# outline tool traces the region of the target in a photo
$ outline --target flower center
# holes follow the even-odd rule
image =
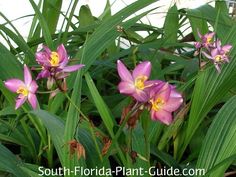
[[[28,89],[23,86],[21,86],[17,89],[16,93],[21,94],[25,96],[28,96],[29,92]]]
[[[209,44],[211,42],[212,38],[213,37],[207,37],[206,43]]]
[[[59,62],[59,56],[57,52],[51,52],[50,58],[50,62],[51,66],[58,66]]]
[[[145,88],[145,84],[144,83],[147,79],[147,77],[145,76],[140,76],[136,78],[135,81],[135,87],[140,90],[143,90]]]
[[[161,110],[161,108],[164,104],[165,103],[163,99],[159,98],[155,99],[157,100],[152,100],[150,101],[152,106],[151,110],[152,109],[156,111],[158,111],[160,108]]]
[[[214,58],[216,62],[220,62],[223,61],[222,56],[220,55],[216,55]]]

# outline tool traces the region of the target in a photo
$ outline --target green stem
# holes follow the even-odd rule
[[[202,56],[202,47],[199,51],[199,70],[201,70],[201,66]]]
[[[66,97],[70,102],[76,109],[86,121],[90,122],[88,118],[86,118],[88,117],[84,115],[84,114],[80,109],[73,101],[65,91],[64,94]]]
[[[51,90],[53,91],[37,91],[38,94],[49,94],[54,92],[56,90]]]
[[[149,130],[148,132],[149,128],[149,123],[150,123],[148,120],[144,128],[144,130],[145,136],[144,134],[145,138],[145,142],[146,154],[146,158],[148,161],[149,162],[150,162],[149,158],[150,160],[150,141],[148,139]]]
[[[76,109],[81,115],[89,124],[89,129],[92,136],[93,140],[94,141],[96,150],[99,155],[100,160],[101,162],[103,161],[103,157],[102,156],[97,142],[96,139],[94,131],[88,118],[87,117],[73,101],[65,91],[64,93],[65,95],[70,102]],[[77,126],[76,126],[74,135],[76,134],[76,130],[78,126],[78,123]],[[78,122],[79,124],[79,121]]]
[[[47,158],[49,167],[51,167],[52,169],[53,165],[53,144],[52,144],[50,135],[48,135],[48,149],[47,154],[48,160]]]
[[[118,141],[117,141],[120,135],[123,130],[124,127],[132,114],[137,111],[138,108],[139,110],[140,105],[138,104],[136,105],[135,105],[133,109],[127,114],[120,126],[116,134],[114,134],[116,135],[112,137],[113,141],[112,139],[112,143],[115,143],[115,145],[118,151],[118,153],[120,157],[123,164],[124,165],[126,165],[126,160],[124,155],[121,150],[119,146]]]
[[[131,162],[132,164],[130,156],[132,151],[132,130],[131,128],[128,132],[128,135],[127,146],[128,144],[126,156],[127,160],[127,165],[129,169],[131,166]]]
[[[118,130],[114,137],[115,141],[116,140],[118,139],[120,135],[123,130],[124,127],[132,114],[134,113],[139,109],[140,105],[137,105],[129,112],[128,113],[125,117]]]

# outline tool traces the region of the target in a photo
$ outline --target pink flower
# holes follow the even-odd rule
[[[153,120],[158,120],[163,123],[168,125],[173,121],[172,118],[172,112],[176,111],[180,106],[183,102],[183,99],[180,93],[177,92],[174,87],[168,84],[169,83],[162,83],[154,87],[150,90],[150,101],[149,101],[151,108],[150,112],[152,121]]]
[[[128,70],[124,64],[119,60],[117,62],[117,67],[118,73],[121,79],[121,81],[118,86],[120,93],[132,96],[133,97],[138,101],[141,102],[146,102],[148,99],[148,88],[154,84],[154,82],[152,81],[148,81],[151,71],[151,64],[149,61],[145,61],[141,63],[136,66],[132,73],[129,71]]]
[[[215,67],[219,73],[221,72],[221,68],[220,68],[222,64],[227,62],[228,64],[229,62],[229,58],[228,54],[230,50],[232,47],[232,45],[226,44],[228,45],[221,46],[221,44],[220,40],[217,40],[215,46],[216,44],[215,48],[214,48],[209,51],[211,53],[209,54],[205,52],[202,52],[205,56],[206,57],[212,61],[214,63]]]
[[[203,35],[198,31],[200,30],[197,30],[198,34],[198,35],[201,40],[200,42],[197,42],[193,45],[195,45],[196,49],[200,49],[200,48],[204,47],[208,49],[213,46],[213,38],[215,34],[214,32],[210,32],[204,35]]]
[[[60,75],[61,78],[64,78],[69,75],[68,74],[69,72],[73,72],[83,67],[85,65],[79,64],[77,65],[67,66],[68,62],[69,62],[67,53],[65,48],[63,44],[62,44],[58,46],[57,51],[51,51],[48,47],[44,46],[44,50],[36,53],[35,58],[36,56],[36,60],[42,67],[42,71],[38,74],[37,79],[43,78],[47,78],[53,75]]]
[[[230,51],[232,47],[232,46],[233,45],[227,44],[223,46],[221,45],[221,41],[219,40],[218,39],[215,43],[215,45],[218,51],[221,55],[227,56]]]
[[[5,80],[5,85],[9,90],[18,94],[19,94],[17,99],[16,102],[15,109],[17,109],[28,99],[29,102],[33,108],[34,109],[36,109],[37,105],[37,99],[35,94],[37,90],[38,86],[36,82],[33,79],[32,81],[32,77],[28,67],[25,64],[24,66],[24,82],[18,79],[10,79],[6,81]]]

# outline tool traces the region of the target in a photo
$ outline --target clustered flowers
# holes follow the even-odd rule
[[[37,61],[40,66],[41,64],[42,70],[38,75],[36,79],[47,78],[48,78],[48,81],[47,84],[49,90],[55,82],[56,83],[58,80],[62,80],[68,76],[70,72],[73,72],[78,70],[84,66],[85,65],[80,64],[69,66],[67,66],[67,65],[69,61],[67,53],[63,44],[62,44],[58,46],[57,51],[51,51],[48,47],[44,46],[42,51],[36,53],[35,58],[36,56],[36,61]],[[66,90],[61,87],[58,88],[62,91],[64,91]]]
[[[70,72],[73,72],[78,70],[82,68],[84,65],[80,64],[69,66],[67,66],[69,62],[68,56],[64,46],[63,44],[62,44],[58,46],[57,51],[51,51],[48,47],[44,46],[42,51],[38,52],[35,54],[36,60],[41,67],[42,68],[41,72],[37,76],[36,80],[43,78],[49,78],[47,83],[49,90],[53,85],[55,82],[59,88],[55,91],[61,90],[59,91],[65,91],[58,82],[58,81],[63,80],[68,76]],[[34,110],[37,108],[37,99],[36,94],[38,87],[38,86],[35,80],[32,80],[32,76],[29,69],[25,64],[24,67],[24,81],[22,81],[18,79],[10,79],[6,81],[5,80],[5,85],[9,90],[18,94],[20,95],[17,97],[15,109],[18,109],[27,99]]]
[[[145,61],[137,65],[131,73],[119,59],[117,62],[117,67],[118,73],[121,79],[121,81],[118,86],[120,93],[133,97],[137,102],[141,103],[147,107],[150,111],[151,119],[153,120],[157,120],[165,124],[169,125],[173,120],[172,116],[172,112],[176,111],[179,108],[183,101],[181,94],[176,91],[175,87],[166,82],[159,80],[148,80],[151,72],[151,64],[149,61]]]
[[[120,93],[132,96],[138,103],[142,103],[150,109],[151,118],[154,120],[158,120],[168,125],[172,122],[172,112],[176,111],[179,108],[183,101],[181,94],[176,91],[175,87],[165,82],[158,80],[148,80],[151,72],[151,64],[149,61],[145,61],[137,65],[131,73],[122,62],[118,59],[117,65],[118,73],[121,78],[121,81],[118,86]],[[51,51],[48,47],[44,46],[42,50],[36,53],[36,60],[41,67],[41,70],[36,79],[47,78],[48,80],[47,85],[53,86],[52,85],[56,84],[57,89],[53,91],[67,91],[60,85],[60,81],[64,82],[69,73],[81,69],[84,65],[80,64],[68,66],[69,61],[67,53],[63,45],[59,45],[56,51]],[[28,67],[24,64],[24,81],[17,79],[10,79],[5,82],[5,86],[11,91],[19,94],[17,98],[16,103],[15,109],[18,109],[27,99],[34,110],[37,108],[37,99],[36,94],[38,87],[36,81],[32,79],[31,73]],[[219,48],[220,52],[225,49]]]
[[[232,45],[228,44],[222,46],[221,41],[218,39],[214,40],[215,33],[214,32],[210,32],[204,35],[200,34],[199,30],[198,33],[198,35],[201,41],[199,42],[195,42],[195,47],[197,50],[197,55],[198,53],[202,54],[201,53],[215,65],[215,67],[220,74],[221,70],[221,65],[225,63],[229,63],[229,55],[228,55],[232,47]]]

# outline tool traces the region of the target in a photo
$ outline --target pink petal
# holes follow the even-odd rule
[[[136,100],[140,102],[144,102],[148,101],[148,97],[149,99],[148,95],[144,90],[140,90],[136,89],[136,90],[132,95]]]
[[[37,105],[37,98],[35,94],[31,93],[29,93],[28,98],[28,100],[31,105],[33,109],[36,109]]]
[[[155,121],[157,120],[156,115],[155,116],[156,111],[152,109],[151,108],[150,115],[151,119]]]
[[[221,48],[221,41],[219,40],[216,41],[216,46],[219,51]]]
[[[202,48],[201,47],[201,43],[199,42],[195,42],[194,45],[196,49]]]
[[[67,52],[63,44],[62,44],[58,46],[57,50],[58,56],[59,54],[60,66],[62,66],[63,67],[67,65],[68,61],[68,57]]]
[[[151,71],[151,62],[147,61],[145,61],[137,65],[133,71],[132,75],[134,79],[135,78],[136,78],[140,76],[147,76],[145,77],[149,78]]]
[[[38,63],[39,64],[45,66],[43,65],[49,66],[50,65],[49,60],[50,56],[45,52],[37,52],[35,55],[36,60]]]
[[[38,86],[35,80],[33,80],[30,85],[29,90],[31,93],[35,93],[37,91],[38,87]]]
[[[28,67],[25,65],[24,66],[24,81],[27,86],[29,86],[30,85],[32,81],[32,77]]]
[[[26,100],[28,98],[22,95],[19,95],[16,101],[15,109],[18,109]]]
[[[225,53],[226,51],[226,53],[230,51],[232,47],[233,46],[228,44],[224,46],[223,45],[222,49]]]
[[[123,63],[119,60],[117,60],[117,70],[119,75],[122,80],[122,81],[133,82],[133,79],[131,74]]]
[[[135,88],[134,84],[133,84],[129,82],[125,82],[123,81],[119,83],[118,88],[120,92],[120,93],[124,94],[128,94],[129,95],[134,93],[135,92]]]
[[[207,33],[206,36],[207,37],[213,38],[215,34],[215,32],[210,32],[212,33]]]
[[[203,37],[199,30],[200,29],[197,29],[197,33],[200,39],[201,38]]]
[[[211,55],[212,57],[216,57],[215,56],[220,54],[217,48],[213,49],[212,48]]]
[[[170,125],[172,121],[172,114],[169,112],[162,109],[158,110],[160,111],[155,112],[155,116],[154,116],[156,121],[157,120],[158,120],[163,123],[167,125]]]
[[[69,73],[61,72],[57,72],[56,74],[56,78],[59,79],[63,79],[69,76],[70,74]]]
[[[183,102],[183,99],[181,98],[172,98],[174,97],[170,98],[169,99],[165,104],[163,107],[163,109],[169,112],[172,112],[177,110]]]
[[[219,65],[220,64],[215,63],[214,66],[215,64],[215,68],[216,68],[218,73],[221,73],[221,69]]]
[[[172,98],[182,98],[182,95],[174,89],[176,88],[174,87],[173,86],[170,94],[171,99]]]
[[[160,82],[156,82],[158,83],[156,84],[148,90],[149,94],[149,97],[152,98],[156,98],[156,96],[158,93],[162,88],[165,84],[165,82],[161,81]],[[147,81],[144,83],[149,82],[153,82],[151,81]]]
[[[203,51],[202,52],[204,56],[205,54],[205,57],[212,60],[214,58],[212,56]]]
[[[47,55],[50,56],[51,55],[51,51],[48,47],[44,45],[43,48]]]
[[[81,68],[85,66],[86,65],[81,64],[77,64],[79,65],[76,65],[64,67],[62,71],[67,72],[73,72],[80,69]]]
[[[6,89],[7,87],[10,91],[15,92],[17,91],[20,86],[25,87],[25,86],[24,82],[18,79],[10,79],[4,82]]]
[[[145,88],[147,88],[159,86],[164,83],[162,82],[164,81],[158,80],[149,80],[144,82]]]
[[[158,93],[157,92],[156,98],[160,98],[164,100],[165,102],[168,101],[169,97],[170,97],[171,89],[170,85],[167,83],[165,85],[164,84]]]
[[[37,80],[42,78],[46,78],[50,76],[50,72],[47,70],[42,70],[38,75],[36,79]]]

